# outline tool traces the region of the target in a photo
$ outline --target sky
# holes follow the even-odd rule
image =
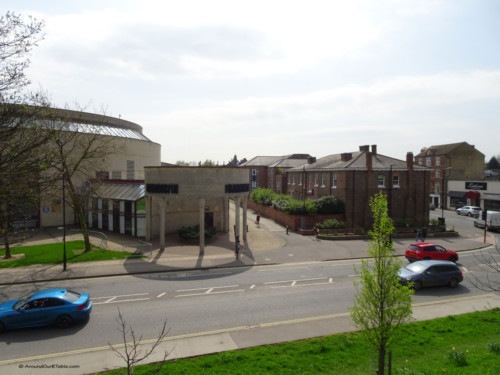
[[[244,0],[143,0],[139,1],[75,0],[2,0],[0,10],[44,20],[45,39],[30,53],[31,65],[27,73],[32,89],[47,92],[54,106],[119,117],[142,126],[144,135],[161,145],[161,160],[166,163],[212,161],[224,165],[236,155],[238,160],[262,156],[278,156],[299,153],[320,157],[359,150],[359,146],[376,144],[380,154],[405,160],[407,152],[419,153],[424,147],[461,142],[468,142],[485,155],[485,161],[500,154],[500,0],[324,0]]]

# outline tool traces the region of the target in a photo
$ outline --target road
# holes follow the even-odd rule
[[[239,268],[154,274],[137,277],[131,276],[67,281],[65,287],[75,290],[83,290],[91,294],[94,306],[90,321],[65,330],[45,328],[7,332],[1,336],[0,351],[4,360],[101,347],[105,347],[110,343],[116,344],[122,341],[116,320],[118,308],[129,325],[145,339],[155,338],[166,318],[170,337],[240,327],[251,327],[271,323],[347,312],[355,292],[352,282],[358,279],[353,267],[360,264],[357,260],[317,262],[248,268],[245,273]],[[414,297],[415,304],[459,298],[470,298],[484,293],[474,287],[470,280],[471,275],[481,276],[483,272],[476,258],[477,253],[470,252],[462,255],[459,263],[467,278],[457,289],[441,288],[425,289],[417,292]],[[2,299],[13,298],[42,288],[59,287],[60,283],[48,283],[7,287],[2,290]]]

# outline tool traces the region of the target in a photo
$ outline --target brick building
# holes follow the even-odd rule
[[[248,169],[249,171],[250,188],[253,189],[259,187],[272,189],[279,194],[287,194],[287,178],[285,173],[288,169],[302,165],[308,161],[312,157],[307,154],[290,154],[292,155],[280,156],[257,156],[244,163],[239,166]]]
[[[316,160],[312,159],[304,165],[287,170],[287,192],[295,199],[314,199],[327,195],[333,195],[345,202],[345,222],[348,227],[356,227],[369,228],[371,224],[371,210],[369,206],[370,197],[382,190],[387,195],[389,214],[395,222],[399,219],[422,225],[428,221],[429,213],[429,205],[430,169],[422,166],[414,165],[413,155],[410,151],[404,161],[378,154],[376,145],[371,145],[371,151],[369,146],[360,146],[359,151],[330,155]]]
[[[430,180],[430,200],[436,207],[447,208],[451,205],[459,207],[468,203],[472,205],[478,204],[478,199],[471,199],[465,196],[466,192],[448,189],[448,181],[454,180],[459,181],[484,181],[484,166],[485,156],[472,145],[470,145],[466,142],[459,143],[431,146],[427,148],[423,148],[420,153],[415,156],[415,162],[420,166],[425,166],[432,169]]]

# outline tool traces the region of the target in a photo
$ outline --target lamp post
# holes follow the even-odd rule
[[[63,198],[62,200],[63,202],[63,271],[66,271],[67,267],[66,246],[66,224],[65,226],[66,220],[66,212],[65,205],[66,207],[65,200],[65,173],[63,173],[63,190],[62,194]]]
[[[443,168],[442,190],[441,188],[441,197],[442,219],[444,224],[444,203],[445,195],[444,190],[445,192],[445,187],[446,171],[450,169],[451,169],[451,167]]]

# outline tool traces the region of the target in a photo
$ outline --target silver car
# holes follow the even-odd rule
[[[479,213],[481,210],[481,208],[476,206],[464,206],[462,207],[457,209],[456,211],[458,215],[463,215],[472,216],[476,217]]]

